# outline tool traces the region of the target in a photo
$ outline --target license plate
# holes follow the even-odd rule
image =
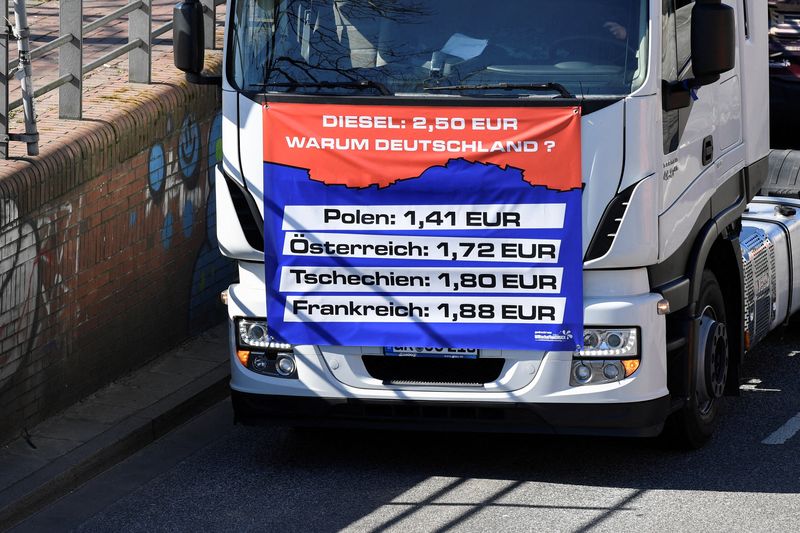
[[[477,359],[480,354],[480,350],[476,349],[429,348],[419,347],[384,347],[384,355],[396,357],[429,358],[460,359]]]

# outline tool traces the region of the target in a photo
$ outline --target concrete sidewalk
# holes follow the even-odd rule
[[[82,401],[31,429],[29,433],[0,449],[0,530],[4,530],[153,441],[228,394],[229,367],[227,341],[227,325],[223,324],[205,332],[133,373],[113,383]]]

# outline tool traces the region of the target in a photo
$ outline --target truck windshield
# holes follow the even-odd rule
[[[648,17],[646,0],[507,0],[499,3],[482,0],[237,0],[232,16],[228,73],[233,86],[247,93],[285,93],[335,95],[415,95],[422,94],[480,96],[563,96],[565,87],[570,94],[586,97],[630,94],[643,83],[646,71]]]

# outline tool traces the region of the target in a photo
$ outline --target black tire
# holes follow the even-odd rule
[[[705,396],[694,386],[687,403],[669,418],[665,427],[665,434],[672,446],[682,449],[699,449],[711,438],[718,420],[722,393],[725,386],[729,364],[729,350],[725,326],[726,318],[723,294],[716,277],[710,270],[703,271],[701,290],[697,308],[701,316],[713,317],[716,322],[714,332],[719,334],[709,340],[710,347],[706,355],[697,354],[696,365],[696,381],[710,380],[714,382],[716,393]],[[709,357],[714,363],[701,364]]]

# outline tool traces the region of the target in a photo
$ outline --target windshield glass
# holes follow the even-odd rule
[[[482,0],[236,0],[232,21],[228,71],[233,85],[246,93],[285,92],[304,94],[349,95],[459,94],[464,95],[558,95],[559,85],[575,96],[628,95],[645,81],[648,25],[645,0],[525,0],[493,2]]]

